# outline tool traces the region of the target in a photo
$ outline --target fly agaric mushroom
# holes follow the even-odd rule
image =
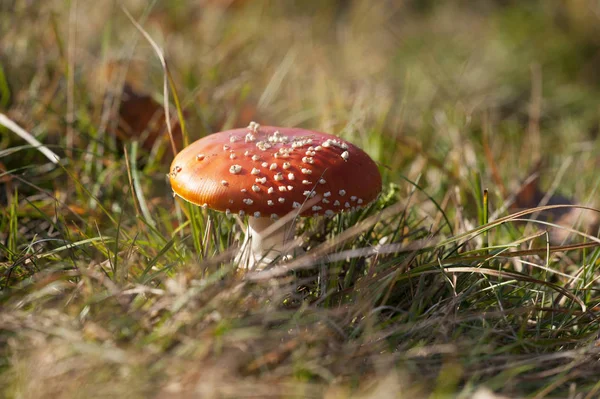
[[[294,230],[293,221],[267,237],[263,233],[279,218],[293,211],[302,216],[322,216],[331,217],[337,213],[362,208],[374,200],[381,191],[381,176],[375,163],[365,152],[352,144],[332,135],[296,128],[284,128],[260,125],[252,121],[247,128],[235,129],[209,135],[184,148],[173,160],[169,176],[172,189],[176,195],[194,204],[231,214],[248,215],[248,230],[245,243],[250,240],[250,257],[245,262],[247,267],[263,266],[281,255],[290,255],[282,252],[290,241],[289,232]]]

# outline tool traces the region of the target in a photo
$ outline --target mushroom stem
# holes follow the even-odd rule
[[[290,255],[297,253],[302,250],[293,246],[295,230],[295,217],[286,222],[278,226],[274,226],[276,222],[268,218],[258,218],[250,216],[248,219],[248,227],[244,241],[236,259],[240,266],[244,267],[250,270],[260,270],[279,257]]]

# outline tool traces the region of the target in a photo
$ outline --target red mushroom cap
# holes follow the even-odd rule
[[[309,198],[320,197],[319,202],[301,211],[303,216],[314,215],[332,216],[336,213],[363,207],[375,199],[381,191],[381,177],[377,166],[365,152],[352,144],[332,135],[296,128],[264,127],[252,122],[247,128],[228,130],[205,137],[184,148],[173,160],[169,176],[172,188],[177,195],[190,202],[216,210],[253,216],[277,218],[297,209]]]

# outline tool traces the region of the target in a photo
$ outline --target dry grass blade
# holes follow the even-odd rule
[[[462,239],[470,239],[482,233],[486,230],[493,228],[505,223],[513,221],[519,221],[521,217],[527,215],[555,209],[578,209],[585,210],[597,213],[600,213],[600,210],[595,208],[581,205],[548,205],[524,210],[499,218],[487,224],[450,238],[439,243],[438,246],[444,246]],[[596,237],[571,229],[573,233],[576,233],[595,242],[600,243],[600,239]],[[566,228],[562,226],[552,225],[553,227]]]
[[[56,164],[60,161],[60,157],[40,142],[32,135],[22,128],[17,124],[5,115],[0,112],[0,124],[18,135],[38,150],[52,162]]]
[[[483,261],[498,258],[505,258],[520,257],[560,252],[579,251],[586,249],[591,249],[600,247],[600,243],[595,242],[585,243],[546,247],[540,248],[534,248],[523,250],[508,251],[508,248],[492,255],[485,254],[479,255],[470,255],[447,257],[422,266],[432,266],[437,264],[440,262],[443,264],[450,264],[458,262],[472,262]]]
[[[443,273],[479,273],[504,278],[511,278],[516,280],[529,282],[547,286],[565,296],[578,304],[584,313],[588,310],[584,302],[579,298],[564,288],[549,282],[518,273],[477,267],[470,267],[450,266],[443,269]],[[404,278],[409,278],[414,275],[435,274],[442,272],[439,270],[429,270],[427,271],[423,271],[416,273],[409,272]]]
[[[172,149],[174,155],[177,154],[177,149],[172,130],[169,100],[169,80],[172,83],[167,63],[163,53],[159,46],[143,28],[133,17],[123,5],[122,10],[130,21],[149,43],[152,47],[159,59],[164,72],[163,81],[164,113],[167,129],[168,131]],[[185,131],[185,127],[182,113],[179,105],[179,101],[176,95],[173,87],[172,87],[180,120],[180,123],[184,138],[184,141],[187,142],[187,135]]]

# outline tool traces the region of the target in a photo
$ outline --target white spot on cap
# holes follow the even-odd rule
[[[259,218],[261,215],[262,214],[258,211],[256,211],[253,216],[256,218]]]
[[[256,143],[256,147],[260,149],[258,150],[265,151],[272,147],[272,145],[268,143],[263,141],[260,141]]]
[[[251,155],[250,151],[246,150],[244,153],[245,156],[250,156]]]
[[[301,206],[301,204],[297,202],[293,202],[292,207],[295,208],[300,208]]]
[[[362,204],[363,202],[363,200],[359,198],[357,201],[358,204]]]
[[[292,148],[297,148],[302,147],[306,145],[310,145],[312,143],[312,139],[308,138],[297,138],[291,143]]]
[[[203,154],[199,154],[196,156],[196,160],[201,161],[205,159],[205,155]]]
[[[248,126],[247,128],[253,131],[253,132],[257,132],[261,125],[253,121],[251,121]]]
[[[279,181],[283,180],[283,174],[280,172],[279,172],[274,175],[274,179],[275,181]]]
[[[315,151],[319,151],[322,150],[322,146],[316,146],[315,149]]]
[[[287,190],[286,186],[280,186],[278,187],[279,191],[283,192],[287,191]]]
[[[208,205],[209,204],[206,203],[202,204],[202,208],[205,209],[209,208],[208,207]]]
[[[321,184],[325,184],[326,182],[326,180],[322,178],[319,180],[320,185]]]
[[[350,208],[350,204],[347,202],[346,201],[344,205],[346,208]]]
[[[259,183],[264,184],[266,183],[267,179],[266,177],[261,177],[263,178],[257,178],[256,177],[255,182]]]
[[[230,143],[234,143],[240,140],[240,137],[233,135],[235,136],[231,136],[230,139]]]
[[[349,153],[348,151],[344,151],[341,155],[342,158],[346,161],[347,161],[349,157]]]
[[[252,205],[253,204],[253,200],[248,198],[244,199],[243,198],[242,202],[248,205]]]
[[[244,188],[240,190],[242,193],[246,193],[247,191],[248,190]]]
[[[270,170],[274,170],[277,169],[277,165],[276,163],[272,163],[269,167]]]
[[[312,206],[312,210],[314,211],[318,211],[322,209],[322,207],[320,206],[314,205],[316,206]]]
[[[346,191],[342,189],[343,190],[339,190],[339,195],[341,196],[345,196],[346,192]]]
[[[260,174],[260,170],[256,168],[253,168],[251,172],[252,175],[256,175]]]
[[[302,168],[301,171],[304,174],[312,174],[312,170],[307,168]]]
[[[307,180],[303,180],[302,183],[303,184],[307,185],[311,185],[313,183]]]
[[[351,201],[356,201],[357,199],[357,197],[356,196],[352,196],[350,197]]]
[[[233,204],[234,202],[233,198],[232,200],[231,198],[229,201],[230,204]]]
[[[293,186],[289,185],[287,187],[288,191],[292,191],[293,190]]]
[[[255,155],[252,156],[252,160],[254,161],[258,161],[260,160],[260,156],[255,154]]]
[[[233,160],[234,159],[238,156],[235,155],[235,153],[231,153],[229,157],[229,158]]]
[[[276,220],[280,218],[279,217],[277,214],[273,213],[273,215],[272,213],[270,217],[272,220]]]
[[[328,204],[331,202],[326,198],[323,198],[322,201],[323,203]]]
[[[288,179],[290,180],[294,180],[295,179],[295,175],[293,173],[289,173],[288,175]]]
[[[322,147],[328,147],[333,146],[344,149],[348,149],[348,145],[341,140],[337,139],[327,139],[326,141],[322,143]]]
[[[325,212],[325,216],[330,217],[334,216],[335,214],[335,212],[331,210],[326,210]]]
[[[230,146],[225,144],[224,146],[223,144],[223,150],[226,151],[230,149]]]
[[[271,200],[268,200],[267,203],[269,206],[273,206],[274,204],[275,203]]]
[[[241,172],[242,168],[242,166],[240,165],[232,165],[229,170],[231,174],[239,174]]]
[[[252,190],[255,192],[260,192],[260,188],[259,186],[255,184],[256,185],[252,185]]]
[[[269,164],[267,162],[263,162],[261,165],[261,166],[266,168],[266,166],[267,168]]]
[[[252,133],[248,133],[245,137],[245,142],[254,142],[256,140],[256,136]]]
[[[271,194],[274,192],[274,188],[273,187],[269,187],[267,191],[270,195]]]
[[[326,197],[330,197],[331,196],[331,192],[327,191],[329,192],[324,193],[323,196]]]
[[[314,164],[314,159],[311,157],[303,157],[302,160],[302,162],[310,164]]]
[[[284,203],[285,202],[285,198],[280,198],[282,197],[278,198],[278,202],[280,203]]]
[[[284,162],[282,166],[285,169],[289,169],[291,166],[292,165],[288,162]]]
[[[229,183],[225,180],[222,180],[221,183],[223,186],[228,186]]]
[[[337,200],[334,202],[334,206],[340,206],[340,202],[341,201]]]
[[[313,197],[316,195],[316,192],[312,191],[307,191],[309,190],[303,192],[303,194],[304,196],[312,198]]]

